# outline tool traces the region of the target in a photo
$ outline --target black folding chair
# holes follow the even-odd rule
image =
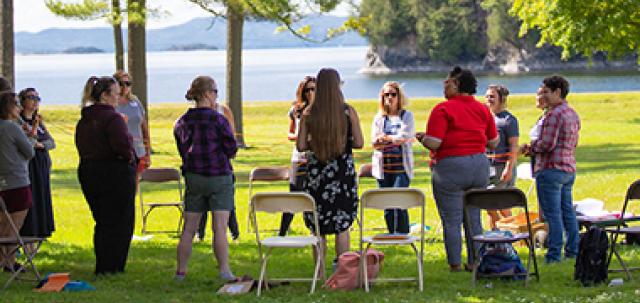
[[[617,249],[617,242],[619,235],[624,235],[628,237],[629,235],[636,236],[640,236],[640,226],[629,226],[628,223],[640,220],[640,217],[636,216],[630,216],[632,217],[625,216],[627,211],[629,202],[633,200],[640,200],[640,180],[637,180],[631,184],[627,191],[624,203],[622,208],[620,220],[615,220],[614,228],[607,228],[606,231],[610,233],[611,248],[607,262],[608,267],[614,254],[622,267],[621,269],[609,269],[609,272],[625,272],[628,279],[632,279],[630,271],[635,270],[640,270],[640,267],[628,267],[626,263],[622,259]]]
[[[508,188],[506,189],[473,189],[466,192],[464,196],[464,209],[466,218],[470,217],[468,212],[470,207],[475,207],[484,210],[492,210],[522,208],[525,214],[527,226],[527,232],[512,235],[511,237],[503,237],[495,238],[482,235],[477,235],[472,237],[472,242],[492,244],[507,243],[512,244],[519,241],[524,241],[529,251],[529,256],[527,262],[525,273],[492,274],[482,273],[478,273],[478,268],[482,260],[482,256],[478,257],[474,255],[474,261],[472,281],[475,287],[477,279],[483,277],[491,278],[525,276],[525,286],[527,286],[530,275],[535,275],[538,282],[539,280],[539,274],[535,252],[534,242],[532,236],[532,227],[530,222],[526,196],[520,189],[514,188]],[[534,272],[531,272],[531,262],[533,260]]]
[[[27,265],[31,270],[36,279],[24,279],[31,281],[38,281],[42,279],[33,261],[42,243],[46,239],[37,237],[21,237],[19,231],[12,218],[7,208],[4,199],[0,198],[0,218],[9,225],[9,235],[0,235],[0,246],[6,249],[0,250],[3,262],[0,263],[0,269],[6,267],[10,269],[10,277],[4,284],[3,289],[7,288],[14,280],[16,280],[21,272],[27,270]],[[23,263],[16,268],[8,262],[8,258],[16,253],[19,249],[23,252],[20,256],[20,258]]]

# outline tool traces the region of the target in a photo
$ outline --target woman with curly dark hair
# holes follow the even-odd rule
[[[477,81],[471,71],[456,66],[449,74],[444,83],[444,95],[447,100],[435,106],[432,110],[427,123],[427,132],[415,134],[418,140],[431,151],[431,164],[433,193],[444,230],[444,240],[450,271],[461,271],[461,251],[462,241],[460,227],[463,222],[463,195],[466,190],[473,188],[487,188],[489,177],[489,163],[485,153],[487,147],[494,150],[499,140],[493,116],[488,107],[473,97],[476,92]],[[469,223],[463,225],[468,239],[475,235],[482,233],[482,229],[479,209],[471,209]],[[467,247],[468,265],[466,269],[471,271],[473,252],[468,240]]]

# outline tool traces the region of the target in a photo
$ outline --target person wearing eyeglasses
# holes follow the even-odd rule
[[[186,276],[188,261],[191,255],[193,240],[203,213],[210,211],[213,213],[213,248],[218,264],[220,279],[227,281],[236,279],[229,266],[229,247],[226,231],[230,213],[234,208],[234,194],[233,171],[231,159],[235,157],[238,148],[235,137],[228,120],[212,108],[218,96],[217,83],[209,76],[198,76],[192,81],[190,89],[186,93],[185,98],[190,101],[195,101],[195,107],[191,108],[176,121],[174,128],[174,135],[179,153],[182,160],[181,170],[185,179],[184,226],[177,249],[177,267],[174,279],[178,281],[184,280]]]
[[[316,79],[312,76],[306,76],[299,84],[296,90],[296,99],[292,104],[287,115],[289,118],[289,124],[288,139],[295,142],[299,130],[301,115],[314,99],[316,86]],[[305,153],[297,151],[296,147],[294,146],[291,159],[290,188],[290,192],[303,191],[302,184],[302,179],[306,173],[306,162]],[[282,215],[281,223],[279,232],[279,236],[285,236],[289,228],[294,216],[293,214],[284,212]]]
[[[32,205],[32,199],[28,166],[29,161],[34,155],[34,148],[25,133],[17,122],[21,109],[17,102],[15,93],[5,90],[0,93],[0,196],[4,201],[11,218],[18,229],[22,226],[24,219]],[[0,245],[0,265],[4,266],[2,270],[9,272],[20,270],[21,266],[15,262],[15,247],[4,246]],[[13,231],[8,221],[3,219],[0,223],[0,238],[13,236]]]
[[[144,107],[137,97],[133,95],[131,89],[132,83],[129,74],[120,70],[112,75],[118,82],[121,88],[120,94],[116,108],[116,111],[126,117],[127,128],[133,139],[133,144],[138,160],[138,164],[136,168],[136,180],[138,180],[142,171],[151,165],[151,159],[150,155],[151,147],[150,135],[146,113]]]
[[[405,109],[408,101],[397,81],[385,82],[380,92],[379,101],[379,110],[373,121],[371,135],[374,151],[372,157],[372,174],[376,178],[380,188],[391,187],[409,187],[410,181],[413,177],[413,159],[412,144],[415,134],[415,129],[413,113]],[[399,233],[405,234],[409,233],[409,216],[407,210],[399,209],[386,209],[384,215],[388,231],[392,234]]]
[[[450,272],[457,272],[462,270],[461,258],[462,240],[460,226],[464,225],[467,244],[467,263],[465,269],[469,271],[473,270],[474,246],[470,238],[482,233],[480,210],[476,208],[469,209],[470,218],[464,218],[463,197],[466,190],[474,188],[486,188],[489,180],[489,162],[485,152],[487,148],[495,149],[499,141],[499,137],[493,116],[487,106],[481,103],[474,97],[477,87],[477,80],[470,70],[456,66],[449,73],[443,84],[443,93],[447,100],[436,105],[432,110],[428,119],[426,133],[417,133],[416,137],[424,146],[430,150],[433,193],[444,230],[444,241]]]
[[[96,260],[95,275],[124,273],[133,234],[135,218],[134,206],[136,189],[136,159],[131,136],[128,132],[127,125],[122,116],[115,109],[120,97],[120,87],[115,78],[106,76],[100,77],[89,77],[85,86],[82,100],[85,105],[81,111],[81,117],[76,126],[75,142],[80,160],[78,168],[78,180],[95,222],[94,233],[94,251]]]
[[[35,155],[29,163],[29,173],[33,202],[33,206],[28,213],[21,230],[21,236],[49,238],[55,229],[51,193],[50,181],[51,159],[48,152],[56,147],[55,141],[43,123],[41,114],[39,112],[39,107],[41,99],[35,88],[24,88],[18,95],[22,110],[20,116],[24,130],[34,143]]]

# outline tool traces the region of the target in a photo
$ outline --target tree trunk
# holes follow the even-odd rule
[[[13,0],[0,0],[0,19],[1,23],[0,28],[0,38],[2,42],[2,46],[0,48],[0,75],[6,78],[15,90],[15,61],[14,57],[15,53],[14,38]]]
[[[133,94],[136,95],[143,105],[148,119],[147,81],[146,58],[146,16],[144,10],[146,5],[145,0],[128,0],[128,65],[130,77],[133,83],[132,90]]]
[[[246,147],[243,134],[242,105],[242,43],[243,33],[244,13],[242,9],[236,6],[229,4],[227,8],[227,44],[226,48],[227,52],[226,77],[226,102],[233,114],[235,122],[236,139],[239,147]]]
[[[114,43],[114,50],[115,56],[116,70],[124,70],[124,52],[122,32],[121,21],[122,23],[122,18],[120,6],[120,0],[112,0],[113,25]]]

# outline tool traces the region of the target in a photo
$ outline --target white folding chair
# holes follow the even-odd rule
[[[527,162],[519,164],[516,168],[516,174],[518,179],[531,181],[531,183],[528,190],[527,191],[527,198],[529,199],[532,192],[535,187],[535,179],[532,174],[532,172],[531,163]]]
[[[151,233],[163,233],[167,232],[180,234],[183,220],[183,195],[181,177],[180,173],[177,169],[171,168],[148,168],[141,173],[139,187],[139,200],[142,218],[142,234]],[[179,218],[177,227],[175,231],[171,230],[157,230],[151,231],[147,230],[147,223],[149,215],[153,210],[162,207],[175,207],[179,213]],[[149,183],[167,183],[167,182],[177,184],[178,201],[156,202],[144,202],[143,193],[148,182]]]
[[[248,195],[249,199],[253,198],[252,197],[253,187],[253,183],[256,181],[269,182],[288,181],[290,177],[290,167],[256,167],[250,172],[249,177],[249,184]],[[247,232],[250,233],[251,231],[251,225],[253,224],[252,217],[252,212],[250,210],[247,217]],[[249,208],[252,202],[251,203],[251,199],[249,202]]]
[[[419,290],[423,292],[423,265],[425,234],[424,228],[421,228],[419,237],[408,235],[406,237],[392,238],[387,238],[376,236],[366,238],[363,234],[365,223],[365,209],[369,209],[384,210],[390,208],[398,208],[402,209],[419,208],[421,212],[421,223],[424,227],[425,219],[425,195],[421,190],[413,188],[380,188],[365,191],[361,196],[360,217],[360,250],[361,256],[366,256],[367,250],[373,245],[407,245],[411,246],[416,255],[418,271],[418,275],[417,279],[412,277],[398,278],[376,279],[376,282],[385,282],[418,281]],[[365,291],[369,292],[369,284],[367,270],[365,263],[366,258],[361,258],[361,270],[364,283]],[[419,241],[421,243],[419,251],[414,244]],[[366,248],[362,248],[366,242]]]
[[[266,192],[264,193],[258,193],[251,197],[251,211],[261,263],[261,268],[257,290],[257,296],[260,296],[263,282],[268,286],[266,275],[267,263],[270,254],[274,248],[300,248],[311,246],[315,248],[315,269],[312,279],[304,278],[289,278],[269,279],[272,281],[291,281],[295,282],[310,281],[312,282],[310,293],[314,293],[318,277],[320,266],[322,263],[322,252],[321,237],[312,235],[310,236],[275,236],[262,239],[260,236],[260,231],[257,218],[257,212],[276,213],[288,212],[293,213],[312,212],[315,230],[319,230],[318,218],[314,199],[309,194],[298,192]]]
[[[13,280],[17,279],[19,275],[28,265],[35,277],[34,281],[38,281],[42,279],[33,261],[42,243],[46,239],[37,237],[21,237],[19,231],[12,218],[7,208],[4,199],[0,198],[0,222],[4,222],[8,223],[10,235],[0,236],[0,246],[8,250],[0,250],[0,254],[6,251],[7,255],[1,255],[3,262],[0,262],[0,270],[4,267],[10,268],[11,270],[9,279],[4,284],[3,289],[7,288]],[[9,256],[14,255],[18,250],[22,250],[21,258],[24,263],[17,268],[14,268],[8,261]]]

